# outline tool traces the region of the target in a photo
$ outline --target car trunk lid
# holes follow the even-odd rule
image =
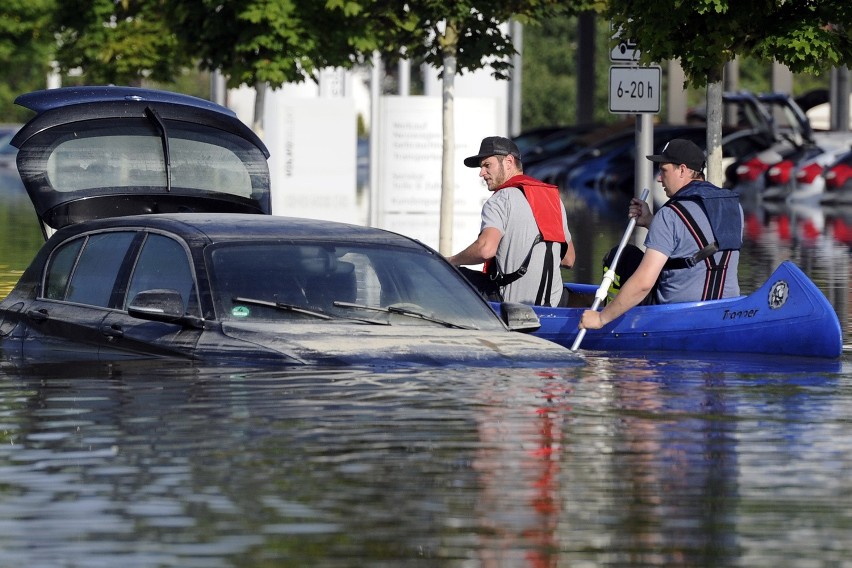
[[[268,151],[262,141],[228,109],[196,97],[140,88],[71,87],[30,93],[17,98],[16,103],[36,111],[36,116],[23,126],[10,143],[18,149],[17,163],[19,172],[47,236],[61,227],[97,218],[171,212],[226,212],[271,214]]]

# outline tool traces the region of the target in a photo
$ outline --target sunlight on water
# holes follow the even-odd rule
[[[0,263],[0,274],[2,274],[2,278],[0,278],[0,299],[5,298],[13,288],[23,273],[23,270],[17,269],[5,264]]]

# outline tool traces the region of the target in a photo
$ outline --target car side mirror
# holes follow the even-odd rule
[[[541,325],[539,318],[531,306],[525,304],[509,302],[500,303],[500,317],[511,331],[530,332],[537,330]]]
[[[129,316],[145,320],[186,325],[193,327],[202,327],[200,318],[187,315],[184,310],[184,304],[181,294],[175,290],[167,289],[152,289],[139,292],[132,300],[127,309]]]

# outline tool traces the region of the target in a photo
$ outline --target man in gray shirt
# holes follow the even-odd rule
[[[567,226],[566,213],[557,188],[523,174],[520,152],[514,143],[506,138],[494,136],[483,139],[479,153],[464,160],[466,166],[479,169],[479,175],[493,193],[483,205],[481,230],[477,240],[447,260],[455,266],[485,264],[486,277],[471,270],[463,269],[467,276],[484,293],[482,283],[490,281],[496,285],[504,301],[550,306],[557,306],[564,294],[560,266],[571,267],[575,261],[575,249]]]
[[[635,272],[624,282],[615,298],[600,312],[588,310],[583,313],[579,328],[599,329],[646,299],[657,304],[715,299],[739,296],[738,274],[739,250],[742,244],[743,214],[738,197],[734,192],[716,187],[703,179],[704,153],[694,142],[682,139],[673,139],[660,154],[646,157],[660,165],[658,178],[670,200],[652,216],[646,202],[636,198],[631,201],[629,215],[637,218],[637,226],[648,227],[649,231],[645,241],[646,250]]]

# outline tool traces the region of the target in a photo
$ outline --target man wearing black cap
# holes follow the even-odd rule
[[[471,281],[490,299],[550,306],[559,305],[564,289],[559,266],[571,267],[575,260],[575,250],[567,224],[565,211],[557,188],[523,174],[521,156],[515,143],[505,137],[492,136],[483,139],[478,154],[464,159],[466,167],[479,168],[479,174],[492,194],[483,205],[481,231],[476,241],[447,260],[455,266],[485,264],[484,274],[467,269],[461,269]]]
[[[738,271],[739,250],[742,244],[743,214],[737,194],[703,180],[704,152],[690,140],[674,139],[665,146],[661,154],[646,156],[653,162],[660,164],[658,178],[669,200],[652,216],[647,203],[635,197],[631,202],[628,215],[637,219],[637,225],[650,229],[644,243],[646,250],[636,270],[623,284],[615,298],[600,312],[588,310],[581,317],[580,328],[599,329],[641,302],[660,304],[714,299],[739,296]]]

